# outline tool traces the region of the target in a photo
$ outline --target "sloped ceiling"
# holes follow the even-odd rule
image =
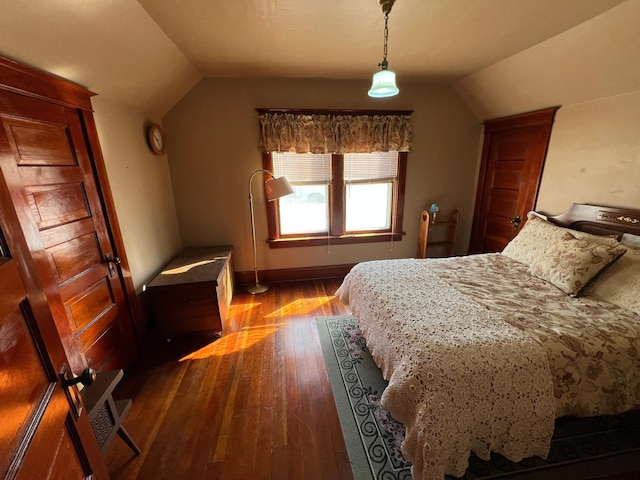
[[[375,0],[84,0],[3,0],[0,4],[0,54],[68,78],[111,100],[162,115],[204,76],[235,77],[304,77],[308,78],[369,79],[382,59],[383,14]],[[614,0],[397,0],[389,19],[389,63],[400,79],[455,82],[553,38],[625,2]]]
[[[376,0],[242,0],[226,1],[192,0],[138,0],[167,35],[205,76],[239,77],[252,76],[289,77],[368,78],[382,59],[384,18]],[[389,16],[389,40],[388,57],[391,68],[404,78],[453,80],[465,76],[532,46],[604,12],[622,1],[615,0],[397,0]]]
[[[640,0],[633,0],[620,5],[606,13],[497,63],[455,82],[453,86],[480,120],[501,117],[555,105],[578,104],[602,98],[640,92]]]
[[[202,78],[201,74],[135,0],[1,0],[0,5],[0,55],[53,73],[83,86],[109,100],[148,112],[149,116],[159,118]]]

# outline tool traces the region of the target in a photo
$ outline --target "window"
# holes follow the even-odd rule
[[[270,247],[277,247],[350,243],[398,240],[402,239],[402,223],[407,157],[412,145],[410,111],[274,109],[257,108],[260,129],[258,148],[263,154],[263,167],[278,176],[286,176],[296,193],[273,202],[267,202],[267,213]],[[302,154],[281,152],[313,152]]]
[[[381,241],[400,240],[402,236],[402,218],[407,152],[348,153],[344,154],[279,153],[275,152],[263,154],[264,167],[276,176],[285,176],[296,193],[267,204],[270,242],[271,248],[293,246],[334,244]]]
[[[367,231],[390,231],[393,219],[393,211],[394,185],[397,179],[398,165],[398,152],[384,152],[382,153],[350,154],[344,154],[344,168],[343,172],[345,188],[345,232],[349,233]]]
[[[326,235],[329,230],[329,222],[330,216],[329,201],[331,178],[331,154],[314,154],[272,153],[273,172],[276,177],[285,176],[293,188],[295,193],[280,199],[278,205],[279,230],[280,236],[295,235],[313,235],[322,234]]]

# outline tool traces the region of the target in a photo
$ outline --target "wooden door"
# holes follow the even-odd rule
[[[87,416],[78,400],[78,392],[75,386],[67,388],[62,385],[61,375],[70,376],[67,360],[48,306],[46,297],[38,282],[29,252],[4,182],[0,177],[0,292],[0,476],[6,480],[44,480],[107,479],[108,475]]]
[[[506,118],[485,122],[485,133],[471,238],[470,253],[477,253],[501,251],[514,236],[525,222],[527,212],[534,209],[550,136],[553,120],[557,107]]]
[[[86,111],[67,105],[67,99],[48,101],[36,96],[0,89],[0,169],[5,179],[37,270],[39,280],[44,288],[72,367],[77,370],[87,365],[97,370],[126,367],[137,353],[137,343],[133,320],[123,285],[122,272],[103,209],[103,200],[96,179],[94,160],[96,146],[89,141],[93,134]]]

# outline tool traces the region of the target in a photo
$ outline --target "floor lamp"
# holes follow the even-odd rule
[[[265,190],[268,201],[273,201],[290,194],[295,193],[285,177],[275,177],[270,171],[263,169],[258,169],[250,177],[248,184],[249,188],[250,211],[252,235],[254,263],[255,285],[248,286],[247,291],[251,294],[258,294],[266,292],[269,288],[268,285],[259,283],[257,260],[256,240],[253,197],[252,192],[252,181],[256,174],[261,173],[265,173],[271,176],[271,179],[265,181]]]

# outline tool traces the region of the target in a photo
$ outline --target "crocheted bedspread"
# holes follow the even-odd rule
[[[421,260],[409,259],[367,262],[356,265],[336,293],[343,303],[348,304],[362,331],[374,359],[389,382],[381,400],[396,419],[404,423],[407,431],[403,447],[404,456],[412,463],[414,480],[441,480],[445,474],[463,476],[471,450],[485,460],[493,450],[514,461],[534,455],[545,457],[548,453],[555,417],[567,413],[588,415],[619,412],[639,403],[637,397],[630,402],[612,398],[603,409],[601,395],[593,395],[584,402],[566,370],[560,370],[551,363],[559,359],[567,367],[566,351],[576,347],[587,356],[584,338],[576,343],[565,332],[554,334],[554,326],[544,327],[538,322],[542,317],[557,317],[568,303],[584,304],[542,281],[528,275],[522,265],[499,254]],[[584,322],[596,310],[607,310],[606,306],[587,300],[588,308],[581,307],[571,315]],[[550,295],[558,311],[541,313],[541,305]],[[639,329],[625,324],[626,342],[638,337]],[[535,286],[532,299],[525,299],[532,282]],[[624,310],[609,317],[620,315],[629,321]],[[582,378],[583,373],[575,373],[574,380]],[[636,359],[635,370],[640,373]]]

